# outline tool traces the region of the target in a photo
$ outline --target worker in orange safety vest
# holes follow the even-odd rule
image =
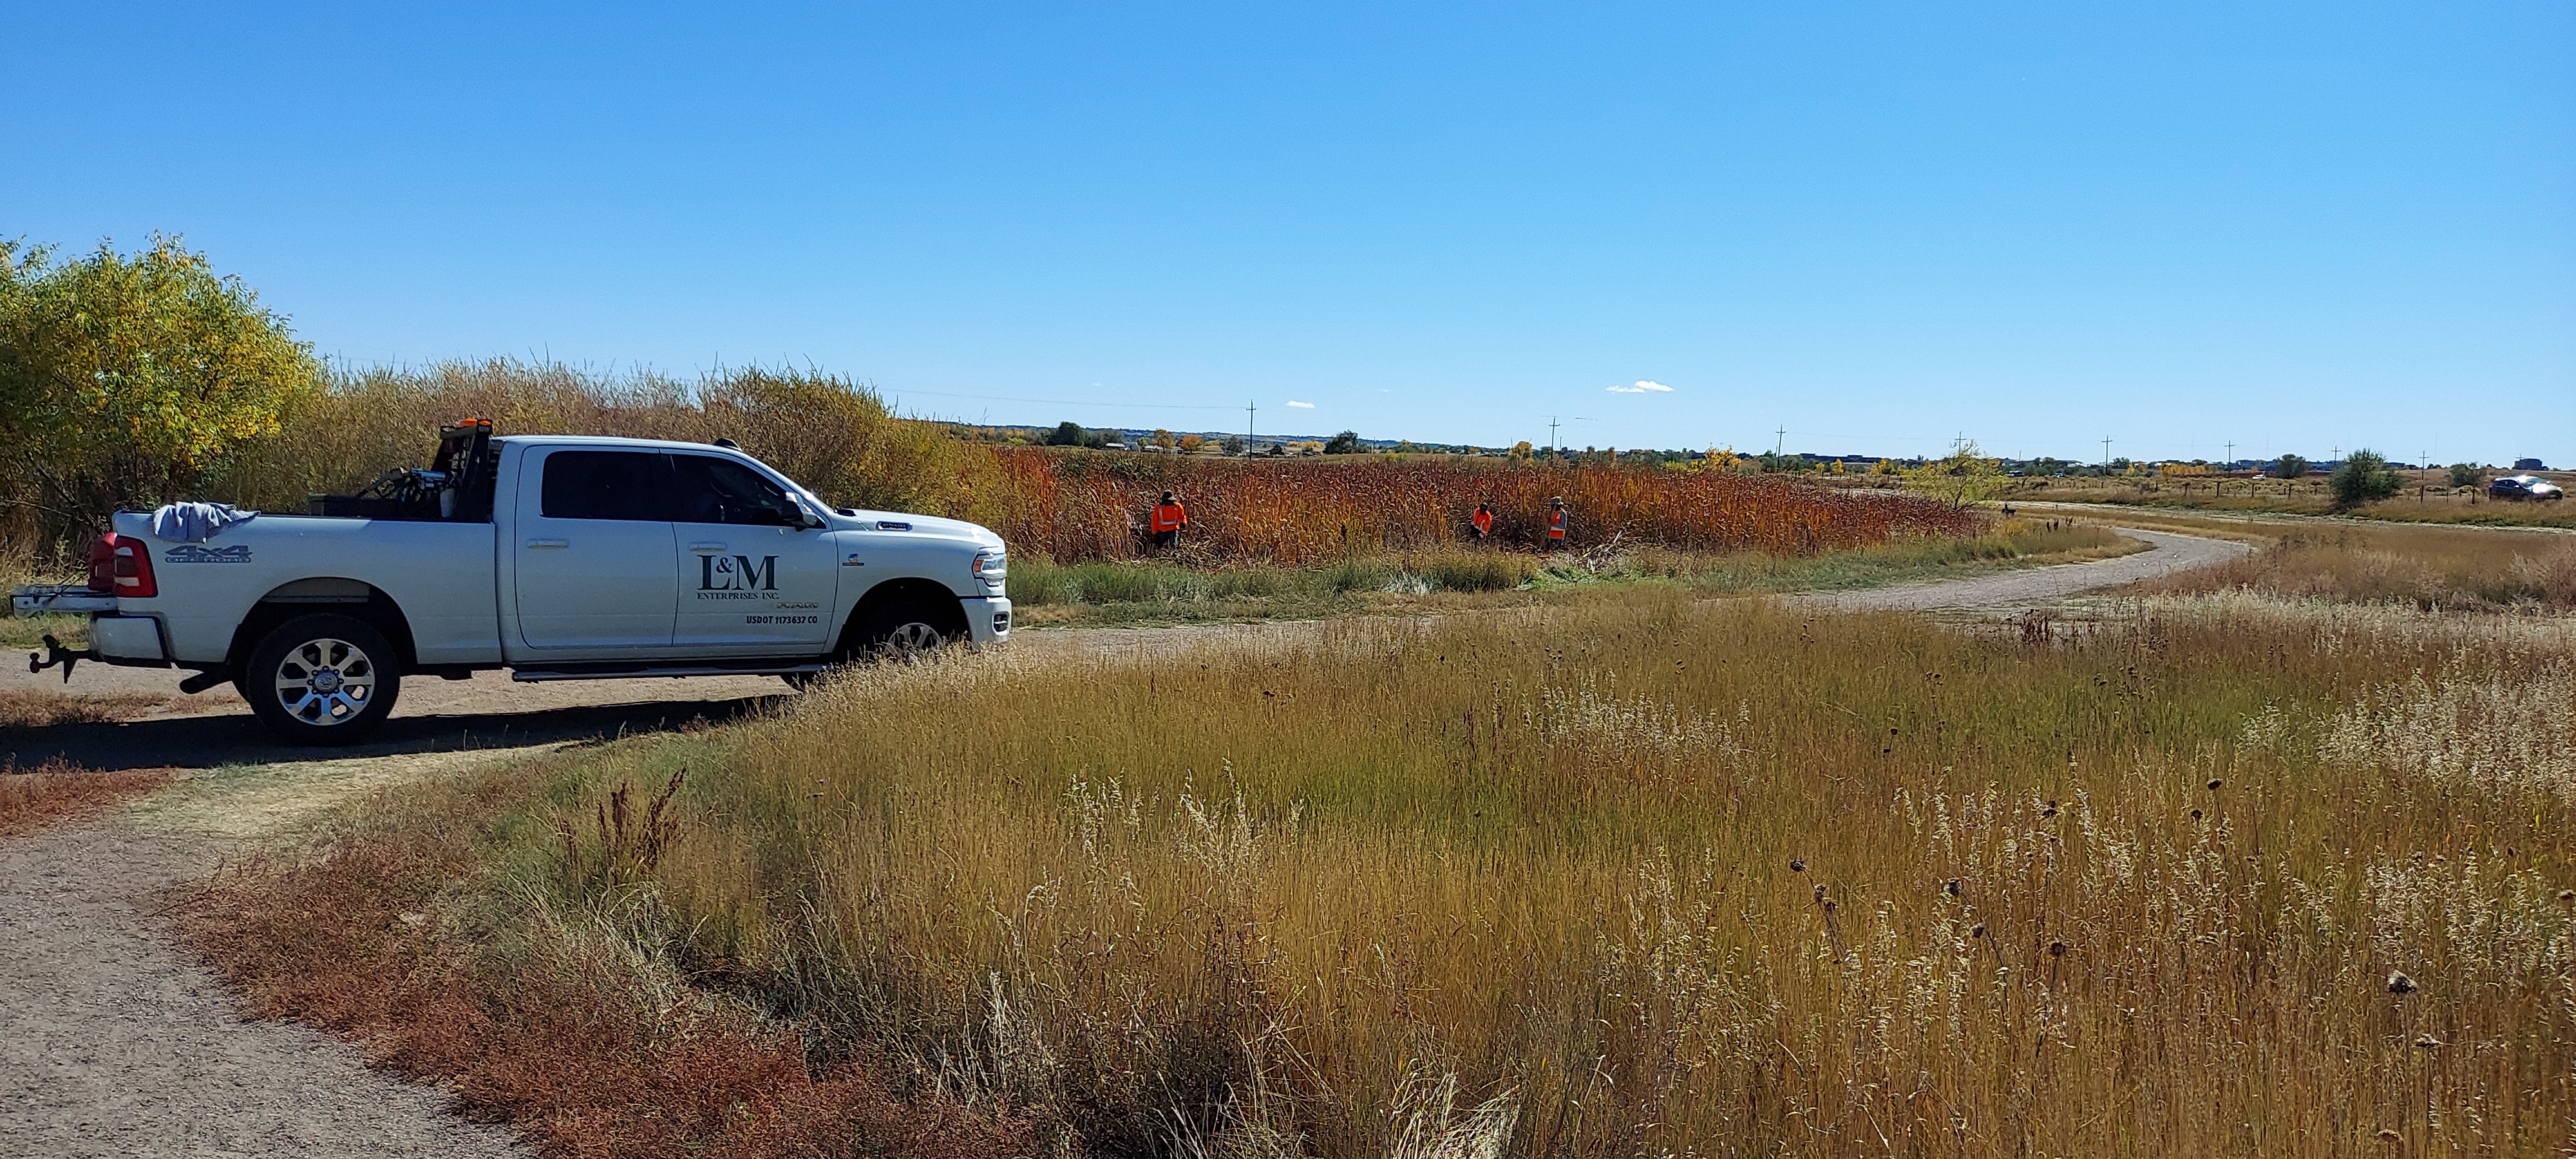
[[[1472,537],[1475,541],[1484,542],[1491,538],[1494,516],[1489,504],[1479,502],[1471,516]]]
[[[1164,491],[1152,511],[1149,526],[1152,545],[1157,548],[1176,546],[1180,530],[1188,525],[1187,511],[1171,491]]]
[[[1565,502],[1561,497],[1552,499],[1549,517],[1548,532],[1549,545],[1551,549],[1561,548],[1565,544],[1567,529],[1568,512]]]

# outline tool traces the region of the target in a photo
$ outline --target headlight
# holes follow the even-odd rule
[[[986,549],[978,552],[974,558],[972,568],[974,576],[988,585],[998,587],[1004,583],[1007,567],[1007,557],[1005,551],[998,549]]]

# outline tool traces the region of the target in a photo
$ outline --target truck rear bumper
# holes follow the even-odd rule
[[[144,666],[166,666],[170,658],[163,642],[160,621],[153,617],[100,615],[93,617],[90,627],[91,649],[99,660],[114,664]]]
[[[1009,632],[1012,605],[1008,598],[962,598],[961,603],[969,628],[970,642],[977,644],[995,643],[1006,640]]]

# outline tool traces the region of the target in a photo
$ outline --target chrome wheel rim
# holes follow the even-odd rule
[[[926,623],[915,621],[898,626],[889,632],[884,645],[886,651],[897,656],[914,656],[936,649],[944,643],[944,638],[937,628]]]
[[[378,677],[377,667],[363,650],[348,641],[320,637],[289,650],[273,674],[274,696],[287,715],[304,724],[327,728],[354,720],[371,704]]]

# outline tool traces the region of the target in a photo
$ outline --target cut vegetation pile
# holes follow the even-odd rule
[[[274,913],[360,910],[352,925],[444,929],[503,1036],[553,1034],[526,997],[581,971],[629,990],[634,1051],[681,1051],[712,1009],[751,1013],[796,1041],[817,1083],[860,1061],[891,1094],[1012,1131],[1027,1145],[1101,1155],[2181,1154],[2538,1153],[2564,1144],[2576,1104],[2576,751],[2566,623],[2227,598],[2173,601],[2073,637],[1954,633],[1900,617],[1817,618],[1637,589],[1565,610],[1317,626],[1164,657],[990,656],[850,673],[785,717],[579,752],[428,804],[451,821],[352,828],[320,867],[237,885]],[[412,969],[267,926],[214,923],[211,944],[284,943],[223,959],[264,994]],[[393,910],[331,892],[370,873],[367,849],[452,847]],[[487,1105],[530,1115],[546,1104],[501,1092]]]

